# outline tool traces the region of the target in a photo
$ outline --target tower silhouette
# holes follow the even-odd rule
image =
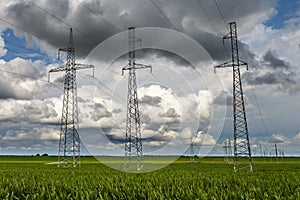
[[[245,158],[249,161],[250,171],[252,171],[252,159],[250,146],[249,139],[249,135],[246,116],[242,84],[241,80],[240,71],[240,66],[246,66],[246,69],[248,69],[248,64],[245,62],[240,60],[239,57],[238,45],[237,32],[236,22],[229,23],[230,27],[230,33],[223,37],[223,39],[231,39],[231,51],[232,57],[231,61],[222,64],[214,67],[214,71],[216,68],[233,67],[233,116],[234,138],[234,169],[235,171],[245,167],[240,165],[241,159]]]
[[[49,70],[48,81],[50,81],[50,73],[54,72],[58,72],[65,71],[64,84],[63,107],[62,111],[60,135],[58,157],[58,167],[75,167],[80,166],[80,142],[78,120],[78,111],[77,94],[76,71],[80,69],[93,68],[95,67],[91,65],[75,64],[75,49],[73,41],[73,35],[72,28],[70,28],[70,32],[68,46],[64,48],[59,48],[58,53],[58,59],[60,56],[60,52],[67,52],[67,60],[64,66],[62,66]]]
[[[137,170],[140,170],[143,166],[142,160],[143,152],[141,136],[140,123],[140,116],[139,112],[137,91],[136,76],[135,70],[137,69],[150,68],[150,71],[152,71],[152,67],[149,65],[139,64],[135,62],[135,43],[142,41],[135,36],[135,28],[131,26],[128,30],[128,40],[129,46],[128,57],[129,61],[128,65],[122,68],[122,75],[124,74],[124,70],[129,70],[128,83],[127,108],[126,128],[125,149],[125,155],[124,170],[128,171],[133,169],[136,167]],[[133,159],[137,159],[134,163]]]

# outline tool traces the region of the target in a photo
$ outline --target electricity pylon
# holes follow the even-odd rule
[[[231,143],[230,138],[226,139],[224,142],[224,147],[223,145],[224,151],[224,161],[228,163],[230,163],[230,158],[232,155]]]
[[[150,72],[152,72],[152,67],[149,65],[139,64],[135,62],[135,45],[137,42],[141,42],[141,40],[135,36],[135,28],[131,26],[128,30],[128,38],[129,48],[128,57],[129,61],[128,65],[122,68],[122,75],[124,74],[124,70],[129,70],[128,83],[127,110],[126,130],[125,147],[125,155],[124,170],[128,171],[136,166],[137,170],[140,170],[143,166],[142,159],[143,153],[141,136],[140,123],[140,118],[138,104],[137,88],[136,79],[136,75],[135,70],[137,69],[150,68]],[[131,161],[135,158],[136,162]]]
[[[195,159],[194,146],[193,141],[191,141],[190,148],[190,162],[194,162],[195,161],[194,157]]]
[[[230,27],[230,33],[223,37],[223,39],[231,39],[231,46],[232,60],[221,65],[215,66],[214,71],[216,68],[233,67],[233,110],[234,142],[234,171],[244,168],[239,166],[240,158],[245,158],[249,160],[250,166],[250,171],[252,171],[252,159],[250,146],[249,139],[249,135],[246,117],[246,114],[244,100],[242,85],[240,74],[240,66],[245,66],[248,71],[248,64],[245,62],[240,60],[239,57],[238,47],[237,30],[236,23],[234,22],[229,23]]]
[[[48,81],[50,81],[50,73],[54,72],[58,72],[65,71],[64,84],[63,108],[62,110],[61,125],[59,146],[58,157],[58,167],[75,167],[80,166],[80,142],[78,120],[78,113],[77,90],[76,75],[76,71],[80,69],[93,68],[94,70],[94,65],[75,64],[75,50],[73,42],[73,37],[72,28],[70,28],[70,33],[68,46],[64,48],[60,48],[58,51],[58,59],[61,52],[67,52],[67,60],[64,66],[62,66],[49,70]]]

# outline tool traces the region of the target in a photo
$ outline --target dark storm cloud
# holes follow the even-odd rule
[[[145,58],[150,56],[148,55],[155,55],[159,57],[167,58],[171,60],[179,66],[188,66],[193,67],[195,66],[191,66],[191,64],[186,60],[179,55],[175,54],[175,53],[159,49],[150,49],[144,48],[146,49],[138,50],[137,53],[137,58],[141,58],[139,59]]]
[[[92,107],[94,110],[93,114],[92,119],[96,121],[100,120],[102,118],[107,117],[109,117],[107,118],[112,117],[111,111],[110,113],[105,106],[100,103],[94,103],[96,104]]]
[[[13,88],[6,82],[2,81],[0,81],[0,99],[8,99],[13,98],[14,100],[14,98],[18,99],[18,97],[15,92]]]
[[[288,63],[279,58],[275,51],[268,51],[263,57],[261,61],[259,61],[257,67],[246,75],[243,76],[246,80],[248,84],[254,85],[258,85],[267,84],[267,85],[278,84],[282,86],[282,89],[284,89],[290,92],[295,92],[299,89],[296,86],[297,82],[296,81],[295,73],[292,71],[293,67]],[[258,73],[261,71],[265,71],[265,73]]]
[[[280,68],[284,69],[288,69],[290,68],[290,64],[278,58],[278,55],[275,53],[277,52],[269,51],[264,55],[263,59],[263,63],[267,66],[274,69],[280,69]]]
[[[181,117],[180,116],[176,111],[174,108],[169,108],[166,113],[161,114],[160,117],[167,118],[173,118],[177,120],[177,118]]]
[[[88,11],[86,7],[82,6],[77,8],[76,11],[70,10],[69,1],[62,2],[58,0],[45,3],[38,1],[31,2],[19,1],[11,5],[7,8],[5,13],[7,18],[9,18],[15,24],[22,29],[27,31],[32,35],[36,36],[43,40],[48,42],[51,45],[58,48],[66,46],[68,44],[69,28],[72,27],[74,31],[74,41],[78,56],[83,56],[90,52],[91,49],[100,42],[113,34],[113,31],[102,21],[93,17],[95,14]],[[93,8],[95,9],[100,8],[97,3]],[[100,14],[102,12],[96,12]]]
[[[54,80],[55,83],[64,83],[65,79],[65,76],[63,75],[59,77]]]
[[[223,60],[228,57],[228,53],[222,49],[222,43],[220,33],[227,33],[228,31],[218,14],[216,4],[212,1],[204,1],[203,5],[211,20],[219,33],[208,33],[212,26],[209,22],[196,1],[183,1],[179,0],[171,1],[155,1],[158,7],[168,16],[169,21],[164,17],[150,1],[140,1],[136,0],[122,1],[103,1],[93,0],[88,2],[82,1],[65,1],[56,0],[54,1],[33,1],[33,3],[26,1],[16,1],[6,8],[5,13],[6,17],[15,24],[33,34],[38,36],[52,46],[57,47],[67,46],[68,30],[70,26],[74,28],[74,32],[77,54],[80,56],[85,56],[98,44],[109,37],[121,31],[125,31],[129,26],[142,27],[160,27],[176,29],[190,35],[206,48],[209,53],[214,59]],[[242,0],[237,3],[235,0],[228,0],[226,3],[220,2],[228,21],[237,21],[240,27],[251,26],[249,16],[258,16],[263,15],[266,10],[270,10],[274,3],[274,0],[264,1],[256,0],[254,1]],[[186,23],[187,19],[192,19],[194,23],[201,24],[201,28],[196,27],[192,24],[187,26]]]
[[[112,113],[117,114],[122,112],[122,109],[120,108],[116,109],[114,109],[113,108]]]
[[[223,91],[222,92],[221,91],[215,99],[214,99],[213,103],[219,105],[228,105],[228,106],[232,105],[233,99],[232,94],[228,93],[230,92]]]
[[[64,44],[64,39],[67,34],[65,34],[60,30],[64,27],[56,21],[50,21],[51,17],[41,10],[26,1],[17,1],[6,8],[5,12],[6,18],[18,27],[28,32],[32,35],[37,36],[41,39],[46,41],[50,44],[57,46],[61,46],[61,44]],[[67,7],[63,8],[63,6],[60,10],[64,9],[64,10],[68,11]],[[55,15],[59,13],[53,13]],[[51,5],[47,5],[47,7],[50,6]]]
[[[154,106],[159,106],[161,102],[161,97],[156,96],[152,96],[146,95],[142,97],[139,101],[140,104],[144,104]]]
[[[255,85],[268,84],[282,84],[287,86],[289,85],[296,84],[296,82],[294,79],[294,74],[289,73],[277,72],[268,72],[263,75],[259,76],[258,76],[254,73],[249,73],[248,83],[251,84]]]

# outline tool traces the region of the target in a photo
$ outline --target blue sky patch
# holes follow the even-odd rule
[[[7,49],[7,52],[5,56],[2,56],[2,60],[9,61],[18,57],[28,60],[34,61],[38,60],[42,60],[43,61],[47,64],[53,63],[53,59],[52,59],[46,54],[42,52],[40,48],[36,45],[34,45],[28,46],[27,43],[26,39],[23,37],[16,37],[12,29],[9,28],[2,32],[2,36],[4,40],[5,44],[5,48]]]
[[[275,29],[280,29],[284,28],[285,24],[285,22],[292,18],[297,17],[297,12],[299,9],[300,1],[298,0],[278,0],[276,6],[277,14],[270,19],[264,24]]]

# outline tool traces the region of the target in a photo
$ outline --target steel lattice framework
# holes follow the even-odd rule
[[[94,70],[94,66],[90,65],[75,64],[75,50],[73,41],[73,37],[72,28],[70,28],[70,33],[68,47],[58,49],[58,58],[61,52],[67,52],[67,60],[65,65],[50,70],[48,79],[50,80],[50,73],[54,72],[58,72],[65,71],[64,84],[63,108],[62,110],[61,125],[59,146],[58,157],[58,167],[75,167],[80,166],[80,142],[78,120],[78,111],[77,94],[76,71],[80,69],[93,68]]]
[[[224,142],[224,147],[223,145],[224,151],[224,161],[228,163],[230,163],[230,158],[232,157],[232,153],[231,144],[230,138],[226,139]]]
[[[140,170],[143,166],[142,160],[143,152],[141,136],[140,123],[140,118],[138,104],[137,88],[136,79],[136,75],[135,70],[137,69],[150,68],[150,71],[152,71],[152,66],[148,65],[139,64],[135,62],[135,51],[136,51],[135,47],[136,43],[142,41],[135,36],[135,28],[131,26],[128,30],[128,42],[129,46],[128,57],[129,61],[128,65],[122,68],[122,75],[124,74],[124,70],[129,70],[128,83],[127,108],[126,130],[125,147],[125,157],[124,170],[128,171],[136,167],[137,170]],[[136,159],[136,162],[133,162],[133,159]]]
[[[242,85],[240,73],[240,66],[246,66],[248,71],[248,65],[246,62],[239,60],[238,44],[236,23],[234,22],[229,23],[230,27],[230,33],[223,37],[223,39],[231,39],[231,45],[232,61],[214,67],[216,68],[233,67],[233,114],[234,122],[233,120],[234,130],[234,170],[241,168],[238,164],[240,158],[245,158],[249,160],[250,164],[250,171],[252,171],[252,159],[250,146],[249,139],[249,135],[246,117],[246,114],[244,100]]]

